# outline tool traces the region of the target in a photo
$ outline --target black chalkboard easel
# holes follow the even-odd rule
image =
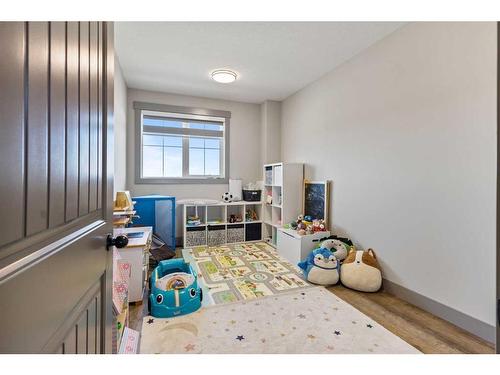
[[[304,180],[304,216],[311,216],[313,220],[318,219],[324,219],[326,224],[328,220],[328,209],[329,187],[329,181],[310,181]]]

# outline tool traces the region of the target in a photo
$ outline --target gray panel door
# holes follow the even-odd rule
[[[112,353],[112,323],[111,298],[112,268],[111,253],[105,249],[106,235],[111,232],[112,210],[112,162],[113,76],[113,24],[104,22],[0,22],[0,44],[2,48],[0,67],[0,204],[2,211],[0,222],[0,353]]]

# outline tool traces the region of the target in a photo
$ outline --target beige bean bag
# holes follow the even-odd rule
[[[342,284],[347,287],[356,290],[366,292],[376,292],[381,288],[382,282],[382,277],[381,270],[374,251],[370,249],[363,251],[356,251],[353,247],[342,265],[340,271],[340,279]]]

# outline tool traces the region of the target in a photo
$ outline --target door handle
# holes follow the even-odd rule
[[[106,250],[109,251],[110,247],[114,246],[118,248],[123,248],[127,245],[129,241],[127,236],[125,235],[119,235],[115,238],[110,234],[107,235],[106,244]]]

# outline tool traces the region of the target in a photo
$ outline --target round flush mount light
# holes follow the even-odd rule
[[[217,69],[219,70],[214,70],[211,74],[212,79],[217,82],[222,83],[230,83],[234,82],[237,78],[237,74],[234,72],[230,70],[224,69]]]

